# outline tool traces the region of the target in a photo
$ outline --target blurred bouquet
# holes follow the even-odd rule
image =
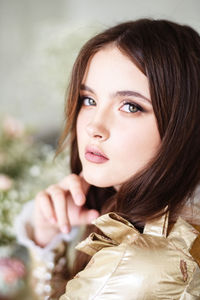
[[[68,156],[66,152],[62,154],[54,160],[55,151],[53,146],[38,140],[26,129],[22,123],[9,116],[4,119],[0,125],[0,245],[7,245],[15,240],[14,232],[12,227],[14,219],[21,209],[23,204],[27,201],[33,199],[37,192],[51,184],[56,182],[68,173]]]
[[[0,299],[9,300],[29,300],[33,298],[29,297],[26,297],[26,295],[28,284],[28,275],[29,271],[28,264],[28,254],[27,249],[19,245],[15,244],[9,244],[11,245],[1,246],[0,249]]]

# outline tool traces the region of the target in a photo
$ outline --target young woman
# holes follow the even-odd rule
[[[51,186],[37,196],[35,204],[34,233],[35,244],[45,248],[59,232],[69,237],[72,227],[83,224],[90,224],[94,218],[98,231],[94,225],[87,225],[86,236],[95,231],[77,247],[88,255],[77,254],[71,276],[80,271],[66,286],[66,292],[60,299],[200,299],[200,241],[198,227],[200,231],[199,199],[191,200],[200,180],[200,37],[192,28],[164,20],[155,20],[143,19],[138,21],[122,23],[99,34],[86,43],[80,52],[73,68],[66,107],[66,124],[60,143],[58,152],[65,148],[67,139],[71,148],[71,174],[57,184]],[[93,257],[85,268],[92,255]]]

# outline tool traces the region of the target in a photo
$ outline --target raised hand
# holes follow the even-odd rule
[[[84,179],[81,175],[70,174],[58,183],[50,186],[45,190],[40,192],[36,197],[35,203],[34,220],[34,234],[36,243],[40,245],[40,246],[44,246],[51,241],[51,240],[58,232],[69,233],[72,226],[86,224],[88,224],[100,214],[97,211],[92,209],[89,210],[83,207],[86,201],[86,197],[89,185]]]

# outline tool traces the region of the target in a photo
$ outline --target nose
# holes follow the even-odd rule
[[[92,119],[94,120],[90,120],[87,125],[86,128],[86,130],[88,134],[91,138],[101,140],[99,141],[104,141],[108,139],[109,137],[109,130],[105,118],[97,117],[97,116]]]

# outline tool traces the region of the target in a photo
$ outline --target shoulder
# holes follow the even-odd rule
[[[81,299],[110,299],[132,300],[134,295],[134,299],[146,299],[147,295],[149,300],[162,299],[163,296],[170,299],[179,299],[183,293],[188,293],[189,282],[193,284],[192,292],[200,296],[198,289],[200,282],[200,274],[198,264],[190,253],[191,247],[199,235],[197,231],[189,224],[180,218],[173,227],[170,233],[167,237],[157,234],[155,229],[156,223],[149,226],[144,234],[140,234],[129,222],[112,213],[97,218],[96,224],[107,237],[96,234],[92,234],[84,241],[79,244],[77,248],[93,256],[86,268],[75,276],[75,278],[68,282],[65,295],[61,296],[61,300],[70,299],[76,300]],[[154,228],[154,234],[150,231]]]

